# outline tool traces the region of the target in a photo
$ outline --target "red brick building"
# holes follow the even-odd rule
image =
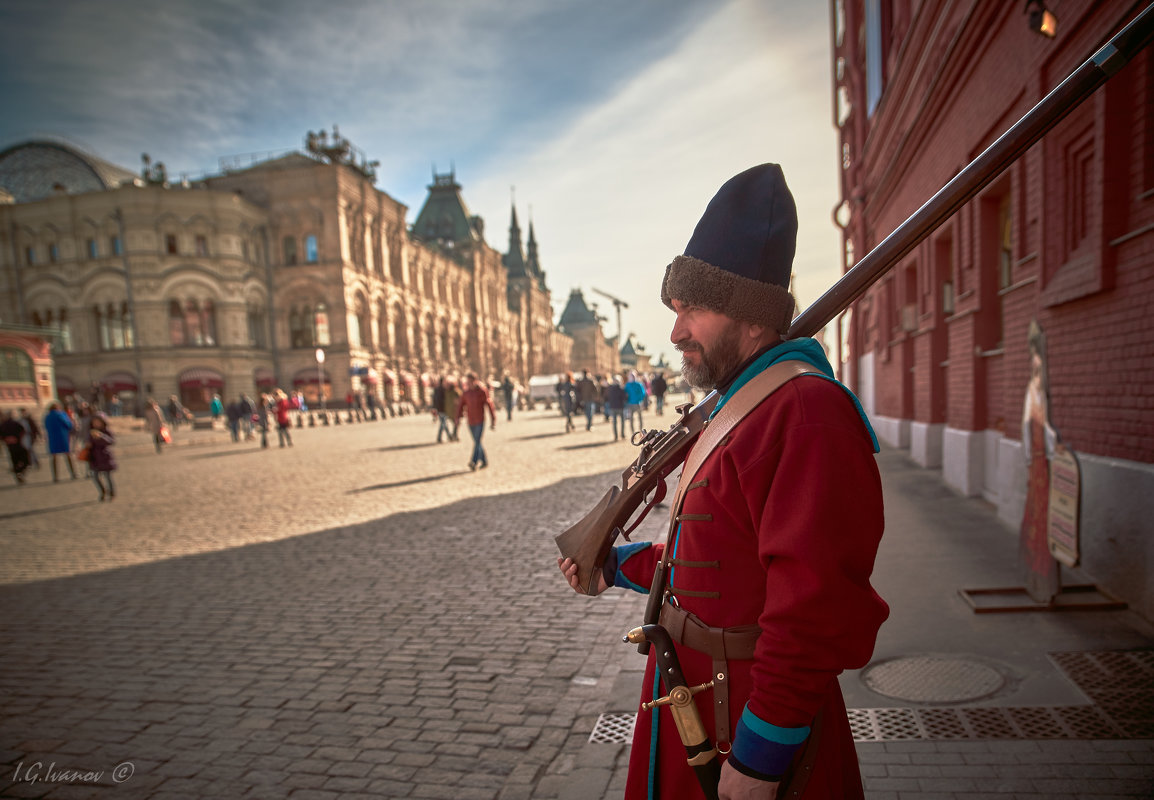
[[[1062,441],[1075,451],[1082,469],[1081,550],[1084,574],[1154,619],[1154,583],[1146,579],[1154,551],[1154,356],[1154,53],[1148,47],[878,282],[843,319],[843,370],[868,410],[884,442],[905,449],[925,468],[939,469],[951,488],[996,503],[1001,518],[1016,528],[1025,502],[1026,470],[1022,447],[1023,404],[1030,375],[1029,326],[1034,320],[1046,334],[1050,422]],[[1032,30],[1030,12],[1043,4],[995,0],[833,0],[834,114],[842,146],[842,202],[836,217],[844,232],[847,268],[884,238],[1147,5],[1123,0],[1064,0],[1056,6],[1056,36]]]

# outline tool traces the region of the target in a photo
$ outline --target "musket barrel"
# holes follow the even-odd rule
[[[815,335],[960,208],[997,177],[1012,163],[1146,46],[1154,35],[1154,5],[1150,5],[1055,88],[864,257],[828,290],[794,320],[786,337],[791,339]]]

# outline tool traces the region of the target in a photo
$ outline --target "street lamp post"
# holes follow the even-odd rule
[[[320,400],[322,412],[322,416],[327,416],[324,390],[323,371],[322,367],[325,360],[325,351],[321,348],[316,348],[315,355],[318,367],[318,393]]]

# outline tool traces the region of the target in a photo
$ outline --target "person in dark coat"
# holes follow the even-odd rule
[[[18,483],[25,483],[25,478],[24,474],[29,465],[28,453],[23,443],[26,430],[22,424],[13,416],[12,412],[5,412],[3,420],[0,424],[0,435],[8,449],[14,475]]]
[[[94,414],[91,419],[89,433],[89,463],[93,479],[100,492],[99,499],[103,502],[106,498],[112,500],[116,496],[111,474],[117,467],[110,447],[115,443],[115,437],[109,429],[106,418],[99,414]]]
[[[52,403],[43,421],[43,426],[47,436],[50,456],[53,481],[58,482],[57,457],[63,456],[69,470],[72,479],[76,479],[77,475],[71,457],[70,439],[73,426],[72,420],[60,407],[58,403]]]

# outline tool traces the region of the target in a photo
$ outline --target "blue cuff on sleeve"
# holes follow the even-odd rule
[[[612,584],[621,588],[626,588],[644,594],[648,594],[648,588],[637,585],[626,577],[621,571],[621,566],[631,557],[637,553],[651,546],[652,542],[635,542],[624,545],[618,546],[613,549],[617,558],[617,566]]]
[[[785,728],[774,725],[759,718],[746,707],[738,723],[734,738],[732,755],[743,765],[766,776],[781,776],[788,768],[795,752],[810,734],[810,727]]]

